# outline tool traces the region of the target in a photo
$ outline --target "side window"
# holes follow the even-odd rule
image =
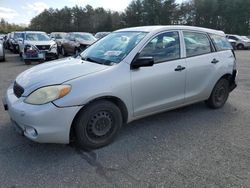
[[[186,49],[186,56],[189,57],[205,54],[212,52],[212,50],[210,42],[206,34],[201,33],[189,32],[185,31],[183,32]]]
[[[68,33],[65,37],[66,40],[69,40],[70,33],[69,35]]]
[[[231,45],[225,37],[213,34],[210,34],[210,36],[215,46],[218,51],[229,50],[233,49],[232,48],[232,46]]]
[[[154,59],[155,63],[158,63],[172,60],[180,58],[180,42],[178,32],[166,32],[168,33],[164,33],[160,34],[151,40],[144,48],[141,52],[139,56],[142,57],[150,56],[155,58]]]

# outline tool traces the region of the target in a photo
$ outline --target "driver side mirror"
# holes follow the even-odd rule
[[[152,57],[137,57],[131,64],[131,69],[137,69],[141,67],[149,67],[154,65],[154,58]]]

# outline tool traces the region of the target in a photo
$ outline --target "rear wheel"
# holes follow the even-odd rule
[[[85,109],[81,111],[76,120],[74,125],[77,141],[80,147],[86,149],[94,149],[102,147],[112,142],[119,131],[122,125],[122,117],[120,109],[116,105],[111,102],[107,101],[99,101],[91,104]]]
[[[208,107],[215,109],[217,109],[223,107],[227,100],[229,95],[229,81],[227,79],[223,78],[216,83],[216,84],[208,100],[206,101],[205,101]]]

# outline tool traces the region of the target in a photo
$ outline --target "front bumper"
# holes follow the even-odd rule
[[[56,48],[54,48],[50,50],[40,50],[35,52],[37,53],[32,53],[24,52],[23,55],[23,59],[26,60],[26,59],[31,60],[38,60],[50,58],[54,59],[58,58],[58,53]]]
[[[70,142],[70,129],[74,118],[77,113],[80,110],[81,106],[72,107],[58,108],[53,103],[49,103],[42,105],[33,105],[27,104],[23,102],[24,97],[18,98],[14,95],[12,87],[10,87],[7,91],[6,95],[3,99],[4,108],[8,111],[11,120],[14,126],[17,128],[18,132],[22,133],[31,140],[41,143],[57,143],[66,144]]]

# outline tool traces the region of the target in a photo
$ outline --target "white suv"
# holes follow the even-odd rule
[[[134,28],[122,29],[114,32],[93,44],[77,57],[71,57],[36,66],[20,74],[16,79],[15,83],[8,88],[4,103],[5,109],[9,111],[12,122],[25,136],[34,141],[45,143],[69,143],[71,137],[75,137],[80,146],[84,148],[97,148],[109,144],[118,133],[123,124],[146,116],[198,102],[205,101],[208,106],[215,109],[223,106],[227,100],[230,92],[236,87],[235,79],[236,75],[236,60],[232,49],[223,32],[202,28],[183,26],[148,26]]]
[[[23,33],[23,39],[21,38],[18,39],[19,51],[20,57],[24,60],[25,64],[30,64],[32,60],[38,60],[42,62],[49,58],[56,59],[58,58],[58,54],[57,45],[55,41],[49,38],[49,37],[45,32],[33,31],[27,31]]]

